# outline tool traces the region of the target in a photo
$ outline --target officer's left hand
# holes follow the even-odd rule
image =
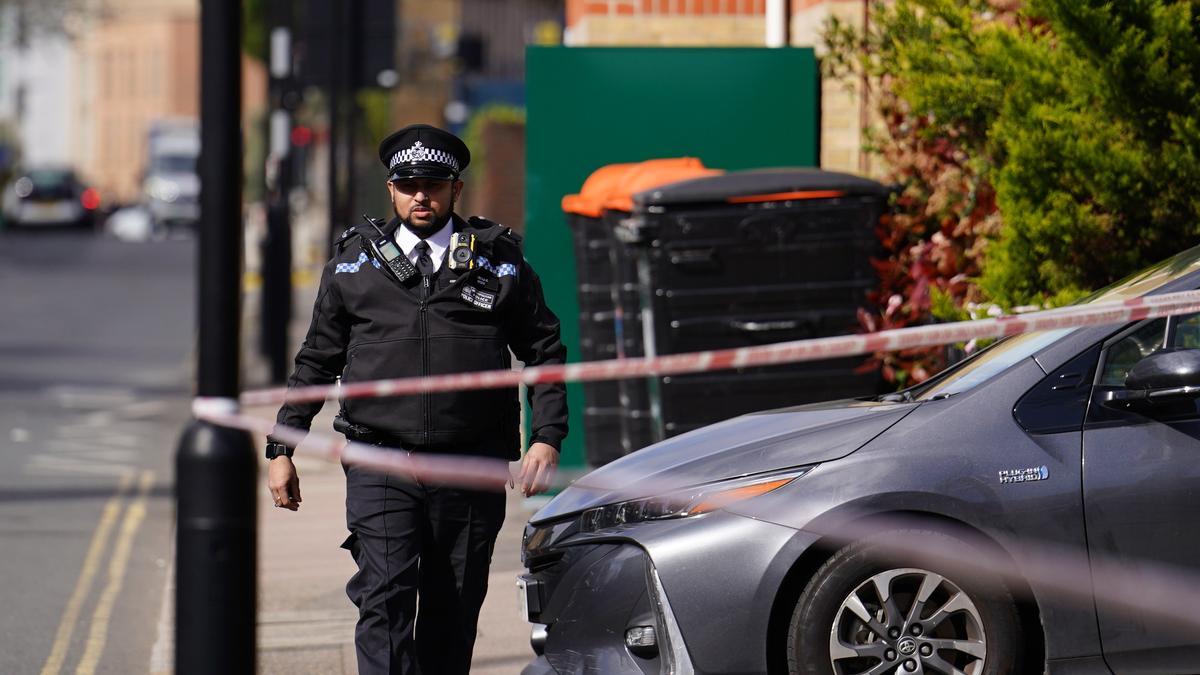
[[[558,452],[549,444],[538,442],[531,445],[522,459],[520,470],[515,480],[516,485],[526,497],[542,493],[548,490],[554,475],[558,461]]]

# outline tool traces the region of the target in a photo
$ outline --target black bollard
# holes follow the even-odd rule
[[[257,462],[250,435],[245,432],[196,421],[183,432],[176,459],[177,525],[175,672],[179,675],[218,673],[224,675],[255,672],[256,601],[256,514]]]
[[[176,544],[175,673],[180,674],[250,675],[255,672],[256,594],[256,520],[257,459],[248,433],[194,420],[184,432],[178,447],[176,466],[177,518]],[[201,0],[201,154],[198,167],[201,181],[199,247],[197,404],[224,413],[236,412],[239,381],[242,251],[241,157],[240,115],[241,97],[241,1]]]

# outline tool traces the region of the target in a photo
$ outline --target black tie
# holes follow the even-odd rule
[[[431,276],[434,272],[433,262],[430,256],[430,245],[423,240],[416,244],[415,249],[418,254],[416,265],[417,270],[422,276],[427,277]]]

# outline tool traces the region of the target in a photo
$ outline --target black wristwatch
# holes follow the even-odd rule
[[[268,460],[272,460],[277,457],[280,456],[292,457],[295,449],[284,444],[276,442],[268,442],[266,445],[265,455]]]

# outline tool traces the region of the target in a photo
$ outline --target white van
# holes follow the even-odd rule
[[[147,157],[143,183],[144,202],[156,228],[193,224],[199,219],[199,202],[200,183],[197,171],[197,163],[200,147],[198,123],[194,118],[161,119],[152,123],[148,132]]]

